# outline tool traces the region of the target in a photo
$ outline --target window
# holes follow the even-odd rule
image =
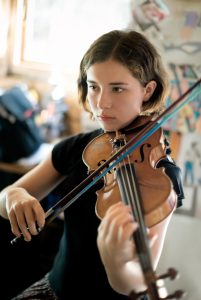
[[[14,15],[16,25],[14,29],[14,37],[13,68],[19,71],[19,66],[21,69],[39,69],[51,71],[54,75],[58,76],[65,72],[71,74],[77,71],[78,65],[82,56],[93,40],[103,33],[113,29],[121,29],[125,28],[128,22],[130,12],[129,9],[129,0],[118,0],[112,1],[104,0],[100,1],[88,0],[30,0],[16,0],[16,7]]]

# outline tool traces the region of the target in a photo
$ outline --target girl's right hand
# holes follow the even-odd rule
[[[137,254],[136,253],[133,241],[131,238],[133,233],[137,228],[138,226],[136,222],[135,223],[133,217],[131,214],[131,209],[120,201],[110,207],[107,211],[99,226],[98,231],[97,242],[102,261],[106,268],[108,265],[111,270],[113,264],[115,265],[114,270],[117,266],[122,266],[128,262],[136,259]]]
[[[28,193],[24,188],[12,187],[6,191],[6,209],[9,220],[11,225],[11,229],[14,235],[18,237],[22,234],[26,242],[31,240],[31,235],[37,235],[38,229],[43,227],[45,223],[45,213],[39,201]]]

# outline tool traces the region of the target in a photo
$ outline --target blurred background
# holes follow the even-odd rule
[[[143,33],[154,43],[160,53],[169,73],[170,79],[170,92],[166,105],[173,103],[201,77],[201,0],[155,0],[151,1],[129,0],[67,0],[0,0],[0,184],[1,188],[11,183],[34,166],[44,158],[56,142],[66,136],[83,131],[87,131],[97,127],[95,121],[89,121],[88,116],[79,106],[77,99],[77,82],[79,63],[84,53],[92,42],[100,35],[113,29],[133,29]],[[181,168],[185,194],[186,198],[182,207],[177,210],[170,225],[161,261],[159,265],[159,271],[165,271],[166,266],[173,265],[180,270],[181,278],[173,283],[166,282],[169,290],[180,288],[187,290],[188,294],[187,299],[196,300],[201,299],[201,290],[198,281],[200,277],[201,263],[200,255],[201,251],[201,134],[201,96],[200,87],[197,87],[193,93],[188,95],[192,100],[167,122],[163,126],[171,145],[172,157]],[[3,284],[8,280],[13,288],[13,293],[19,290],[43,274],[50,268],[57,246],[51,252],[49,247],[44,254],[42,243],[47,241],[47,234],[38,240],[35,247],[29,247],[28,252],[33,260],[32,266],[25,270],[26,277],[14,283],[14,276],[20,266],[13,263],[20,257],[21,264],[28,249],[11,250],[10,246],[1,248],[1,254],[13,257],[9,265],[5,263],[2,272],[6,274]],[[9,226],[2,221],[1,230],[5,245],[8,240]],[[59,238],[62,231],[62,220],[55,220],[54,229]],[[5,288],[3,299],[9,299],[12,293]],[[51,194],[47,200],[47,209],[54,197]],[[48,235],[48,241],[52,242]],[[54,246],[58,243],[56,239]]]

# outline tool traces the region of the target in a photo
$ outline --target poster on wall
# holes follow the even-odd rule
[[[132,18],[128,26],[129,28],[133,28],[142,32],[150,39],[161,52],[165,61],[169,64],[184,65],[189,64],[190,68],[184,68],[182,71],[185,76],[191,77],[199,77],[201,74],[201,63],[200,59],[201,51],[201,13],[200,15],[201,8],[201,4],[200,0],[193,0],[189,1],[183,0],[155,0],[151,1],[135,0],[131,0],[131,6]]]
[[[169,106],[174,102],[190,88],[194,84],[201,78],[201,12],[201,0],[195,0],[190,1],[182,0],[155,0],[151,1],[135,0],[131,0],[131,8],[132,18],[127,28],[138,30],[148,37],[157,48],[161,54],[163,60],[166,64],[170,77],[170,91],[166,105]],[[182,109],[177,115],[172,117],[163,127],[168,131],[177,131],[183,134],[195,131],[201,133],[201,93],[199,90],[194,99]]]
[[[171,119],[167,121],[164,127],[167,131],[176,131],[182,134],[191,133],[195,132],[201,134],[201,88],[199,84],[192,92],[188,94],[184,101],[189,99],[189,102],[182,107]],[[181,78],[179,83],[175,84],[173,80],[171,86],[171,90],[167,100],[166,101],[166,106],[168,107],[177,100],[181,96],[193,86],[197,81],[193,82],[186,79]],[[178,87],[179,84],[179,89]]]
[[[181,138],[180,149],[177,156],[177,164],[180,166],[181,170],[183,184],[185,197],[184,204],[182,208],[181,212],[190,215],[195,215],[200,212],[195,210],[200,206],[199,196],[199,192],[201,189],[201,134],[194,132],[188,132],[190,133],[183,134]]]
[[[180,166],[182,170],[183,178],[183,184],[187,186],[194,186],[201,185],[201,135],[200,135],[196,133],[188,133],[182,136],[181,142],[180,149],[178,157],[178,163]]]

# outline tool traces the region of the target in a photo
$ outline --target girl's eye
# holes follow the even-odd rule
[[[114,87],[111,89],[115,92],[119,93],[123,91],[123,88],[119,87]]]
[[[97,90],[97,86],[93,85],[89,85],[88,88],[88,89],[93,90]]]

